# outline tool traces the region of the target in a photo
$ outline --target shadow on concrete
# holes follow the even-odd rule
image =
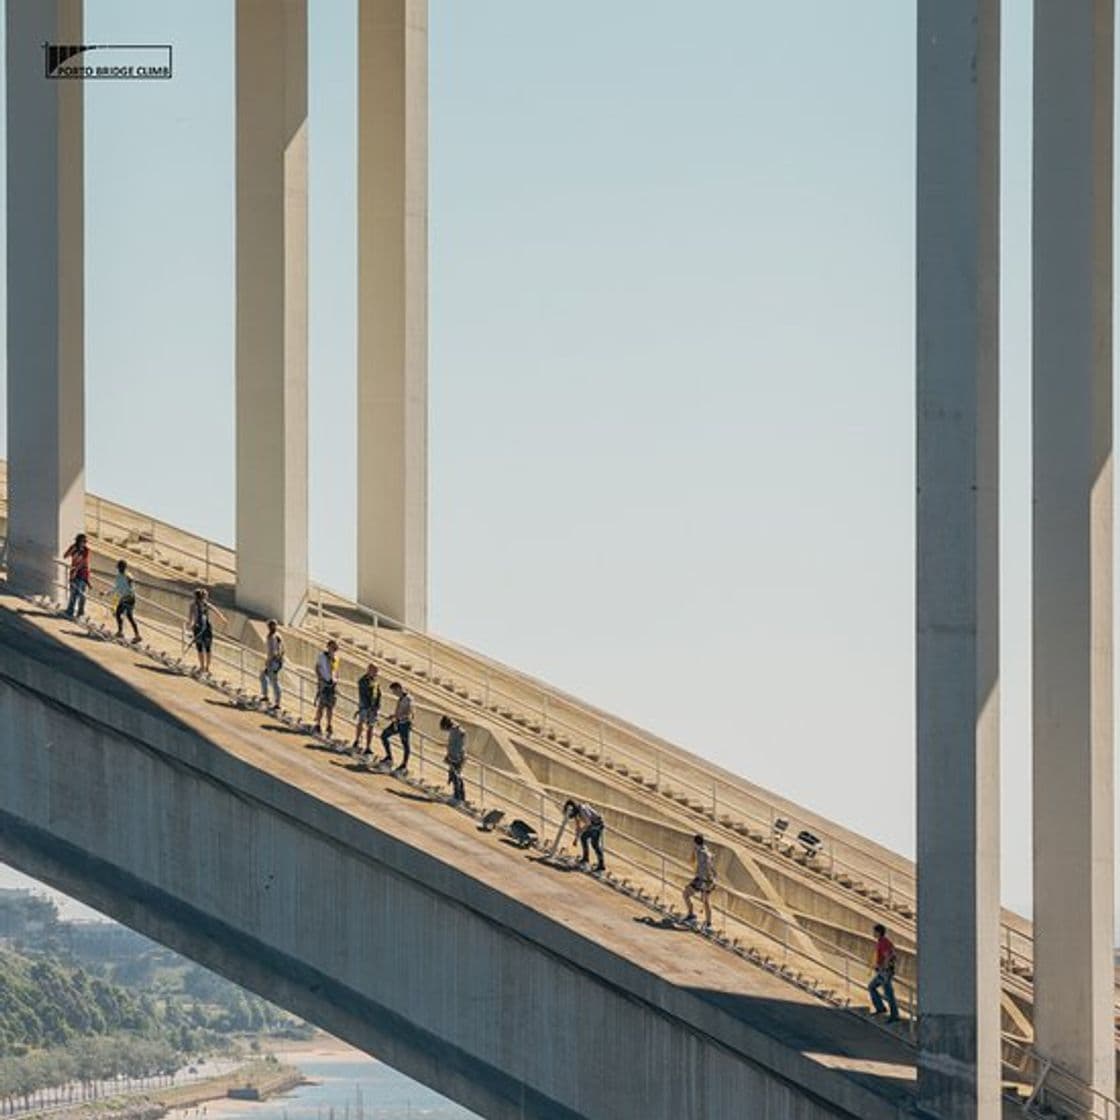
[[[354,773],[370,775],[375,775],[379,772],[372,769],[360,761],[355,761],[345,762],[341,760],[332,760],[331,765],[345,770]]]
[[[178,670],[162,665],[145,662],[135,662],[134,667],[146,671],[168,676],[179,677],[186,676]]]
[[[561,862],[548,855],[543,854],[529,856],[531,861],[539,864],[551,870],[566,874],[581,873],[581,869],[575,864]],[[504,842],[516,847],[519,846],[507,838]]]
[[[309,734],[306,730],[300,727],[294,727],[279,723],[263,723],[259,725],[261,731],[274,733],[305,737]]]
[[[440,804],[439,800],[428,795],[395,789],[390,787],[387,791],[395,796],[404,800],[429,804]]]
[[[15,613],[21,616],[34,618],[53,619],[59,617],[52,612],[36,608],[18,608]]]
[[[781,1043],[809,1055],[823,1055],[822,1063],[843,1070],[846,1076],[901,1104],[912,1102],[916,1089],[913,1073],[917,1056],[916,1048],[909,1044],[904,1025],[898,1034],[879,1026],[863,1013],[807,999],[781,999],[693,987],[689,992]],[[875,1063],[870,1070],[860,1069],[860,1063]]]
[[[303,744],[305,749],[332,755],[337,755],[347,753],[343,750],[315,740],[309,740]],[[302,735],[307,736],[305,731]]]
[[[694,927],[689,926],[678,920],[668,917],[655,918],[650,915],[634,916],[634,921],[653,929],[683,933],[689,933],[694,932]]]
[[[99,644],[109,641],[99,634],[88,631],[82,628],[63,631],[68,636],[78,638],[85,641]]]
[[[100,665],[92,654],[75,650],[59,642],[50,634],[27,622],[22,616],[39,618],[60,619],[57,615],[34,608],[0,609],[0,645],[6,646],[15,655],[46,665],[107,696],[125,703],[142,712],[197,737],[198,731],[169,713],[162,707]],[[103,638],[61,618],[64,634],[82,639],[93,646],[112,645]]]

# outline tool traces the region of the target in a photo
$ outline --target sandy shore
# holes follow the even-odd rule
[[[262,1052],[273,1055],[286,1067],[300,1068],[301,1063],[337,1059],[344,1060],[349,1058],[371,1060],[369,1055],[325,1033],[318,1033],[310,1040],[261,1040]],[[260,1102],[232,1100],[219,1093],[205,1101],[195,1102],[192,1106],[171,1108],[161,1120],[238,1120],[243,1116],[250,1115],[260,1106]]]
[[[359,1058],[368,1057],[365,1053],[330,1035],[320,1032],[309,1040],[282,1039],[268,1040],[261,1044],[263,1053],[271,1053],[284,1063],[298,1066],[300,1062],[349,1057]]]

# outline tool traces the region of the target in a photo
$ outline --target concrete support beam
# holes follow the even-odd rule
[[[307,0],[238,0],[236,11],[236,492],[237,601],[240,606],[287,621],[297,612],[306,591],[308,574],[307,282]]]
[[[359,0],[358,13],[358,518],[358,598],[364,604],[414,627],[424,628],[427,614],[427,0]]]
[[[1113,957],[1112,402],[1113,0],[1035,0],[1033,204],[1033,756],[1035,1027],[1038,1050],[1108,1097],[1114,1094]]]
[[[424,813],[389,792],[355,798],[352,783],[292,751],[283,759],[171,678],[145,672],[123,655],[114,666],[53,638],[54,625],[20,617],[9,597],[0,613],[0,860],[42,879],[302,1016],[492,1120],[682,1120],[913,1120],[907,1082],[834,1067],[818,1057],[842,1040],[841,1053],[876,1055],[891,1069],[908,1060],[907,1052],[821,1006],[776,992],[776,981],[694,939],[671,951],[657,931],[636,932],[632,906],[566,877],[531,871],[503,845],[479,841],[470,824]],[[694,966],[668,977],[661,971],[675,952],[695,954]]]
[[[917,784],[918,941],[920,957],[919,1096],[924,1107],[936,1116],[993,1120],[1000,1115],[998,553],[998,322],[999,0],[918,0],[917,84]]]
[[[74,535],[84,528],[84,235],[83,82],[45,77],[44,44],[68,45],[82,42],[82,0],[8,0],[6,6],[7,252],[8,471],[9,485],[8,558],[10,579],[29,592],[51,593],[60,572],[54,563]]]

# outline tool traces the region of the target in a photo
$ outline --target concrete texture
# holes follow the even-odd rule
[[[84,281],[83,82],[45,79],[44,44],[82,43],[82,0],[10,0],[6,5],[7,279],[7,412],[10,514],[8,536],[8,561],[11,580],[29,590],[44,592],[54,584],[56,560],[82,526],[84,501]]]
[[[236,7],[236,485],[237,601],[247,609],[288,622],[300,607],[306,591],[308,569],[307,278],[307,0],[238,0]]]
[[[358,398],[357,573],[358,601],[412,627],[425,628],[427,608],[427,0],[358,0],[358,167],[357,190],[358,264]]]
[[[1033,777],[1036,1048],[1106,1096],[1114,1094],[1113,925],[1114,920],[1112,588],[1113,556],[1112,404],[1113,6],[1111,0],[1041,0],[1035,4],[1034,68],[1033,315]]]
[[[999,0],[919,0],[917,28],[917,808],[918,940],[921,947],[919,1097],[936,1114],[991,1120],[1000,1113],[998,550],[998,422]]]
[[[216,693],[122,647],[93,641],[71,625],[0,600],[0,834],[2,857],[283,1004],[489,1117],[900,1117],[913,1105],[913,1054],[902,1042],[691,935],[642,923],[634,903],[588,878],[548,868],[478,829],[470,819],[408,793],[386,776],[363,773],[299,737],[270,730],[267,716],[230,709]]]
[[[715,901],[728,909],[727,930],[747,948],[780,960],[785,943],[804,946],[798,926],[814,943],[813,959],[851,972],[854,1002],[862,1005],[872,922],[883,919],[901,952],[901,976],[912,981],[916,972],[912,863],[846,829],[646,732],[497,662],[433,636],[393,631],[390,645],[381,630],[376,654],[360,647],[372,634],[356,622],[360,614],[354,603],[326,595],[335,612],[326,623],[343,638],[342,676],[349,682],[372,656],[385,678],[407,680],[420,706],[419,727],[432,733],[437,712],[450,711],[470,729],[469,783],[476,760],[496,769],[497,794],[510,797],[522,815],[534,818],[540,794],[586,797],[609,812],[609,849],[637,858],[644,870],[622,869],[645,888],[663,894],[659,854],[687,856],[691,833],[702,829],[716,847],[721,882]],[[87,525],[95,535],[94,565],[108,572],[118,555],[128,558],[143,587],[140,617],[143,625],[156,603],[171,609],[176,625],[185,613],[185,600],[204,565],[193,557],[213,556],[230,578],[216,592],[230,620],[229,635],[248,644],[251,683],[262,646],[259,624],[231,606],[233,556],[227,550],[98,497],[90,495]],[[1033,1036],[1031,1022],[1033,948],[1030,923],[1009,911],[1002,912],[1002,1024],[1009,1037],[1029,1044]],[[768,826],[745,826],[739,812],[786,814],[794,832],[804,824],[827,838],[828,852],[809,861],[797,846],[773,837]],[[325,639],[321,632],[287,628],[289,664],[309,665]],[[680,777],[707,784],[719,798],[718,821],[711,805],[679,800]],[[563,704],[563,727],[579,724],[590,731],[594,749],[586,750],[587,737],[559,738],[550,722]],[[482,702],[483,676],[512,708],[520,723]],[[831,989],[837,976],[800,957],[796,967]],[[690,874],[685,865],[670,874],[670,897],[675,898]],[[540,727],[542,689],[548,689],[546,727]],[[887,902],[883,874],[894,880],[894,903]],[[623,833],[650,846],[644,853],[622,840]],[[773,918],[777,912],[796,925],[784,931]],[[4,464],[0,460],[0,512],[2,516]],[[166,649],[176,655],[182,650],[176,638]],[[832,852],[846,863],[831,866]],[[623,768],[617,749],[632,764]],[[314,611],[306,621],[319,626]]]

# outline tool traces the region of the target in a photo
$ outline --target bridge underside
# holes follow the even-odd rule
[[[5,776],[0,797],[0,857],[286,1007],[488,1117],[894,1117],[909,1114],[913,1090],[912,1054],[895,1039],[686,933],[651,927],[632,903],[587,879],[549,868],[491,834],[480,834],[473,819],[406,791],[384,776],[366,773],[300,736],[263,733],[269,716],[231,708],[211,691],[127,649],[96,641],[80,629],[5,595],[0,602],[0,754]]]

